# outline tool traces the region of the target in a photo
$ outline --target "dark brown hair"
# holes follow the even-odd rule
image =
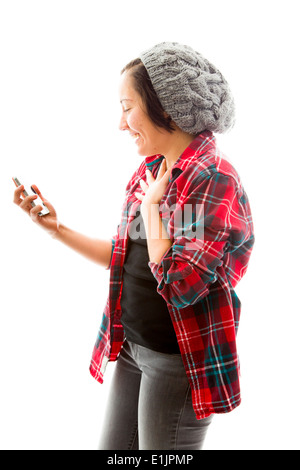
[[[135,91],[140,95],[145,106],[148,115],[153,124],[168,131],[168,132],[172,133],[175,129],[172,124],[172,120],[170,116],[167,116],[162,106],[154,89],[147,71],[142,61],[138,58],[130,62],[122,69],[121,74],[127,71],[130,71],[133,78],[134,86]]]

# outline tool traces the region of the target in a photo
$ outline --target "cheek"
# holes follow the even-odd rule
[[[141,121],[138,116],[137,113],[133,112],[131,113],[130,113],[127,119],[127,123],[130,128],[134,130],[138,131],[138,130],[141,126]]]
[[[128,126],[133,130],[145,136],[147,134],[148,136],[150,129],[149,123],[147,119],[147,118],[141,109],[135,109],[128,115],[127,122]]]

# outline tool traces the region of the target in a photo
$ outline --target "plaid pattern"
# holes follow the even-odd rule
[[[235,170],[219,151],[213,133],[205,131],[194,140],[173,166],[169,184],[160,205],[160,213],[173,245],[164,255],[159,264],[150,262],[149,266],[158,284],[158,292],[166,300],[177,337],[183,360],[192,391],[194,411],[199,420],[213,413],[223,413],[231,411],[240,404],[239,361],[236,346],[236,336],[239,324],[241,305],[234,288],[245,273],[254,242],[253,225],[248,199]],[[113,239],[113,249],[110,270],[109,294],[90,366],[91,375],[102,384],[106,363],[117,359],[124,341],[124,331],[120,322],[121,314],[122,271],[126,253],[129,226],[140,203],[133,193],[140,191],[139,180],[145,177],[145,170],[150,168],[155,178],[163,157],[158,155],[145,159],[128,184],[117,235]],[[203,209],[201,219],[203,238],[192,237],[192,232],[178,232],[178,213],[189,204],[196,216],[199,206]]]

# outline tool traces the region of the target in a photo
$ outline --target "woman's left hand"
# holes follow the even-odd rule
[[[167,170],[166,167],[166,162],[165,158],[162,162],[156,179],[155,179],[150,171],[146,169],[146,176],[147,182],[141,179],[140,181],[140,185],[145,195],[136,192],[135,195],[142,203],[141,207],[150,206],[153,204],[159,204],[162,198],[169,183],[169,177],[171,172],[171,168]]]

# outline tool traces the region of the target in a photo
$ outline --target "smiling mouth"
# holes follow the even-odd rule
[[[135,141],[136,143],[138,141],[140,137],[141,137],[139,133],[135,133],[137,134],[131,134],[131,136]]]

